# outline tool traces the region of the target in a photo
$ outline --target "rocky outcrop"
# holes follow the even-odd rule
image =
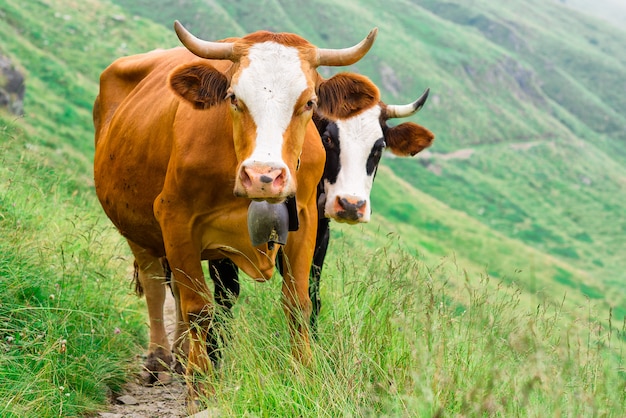
[[[0,108],[5,108],[12,113],[19,116],[23,115],[23,102],[25,90],[25,85],[24,76],[20,71],[16,69],[10,59],[4,56],[0,55]]]

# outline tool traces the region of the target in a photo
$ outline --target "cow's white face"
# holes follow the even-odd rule
[[[241,120],[243,131],[236,141],[242,141],[250,148],[240,153],[246,158],[240,163],[234,193],[255,198],[286,197],[295,193],[295,172],[289,172],[298,161],[284,161],[285,156],[290,155],[289,149],[301,149],[304,132],[298,132],[298,127],[304,124],[298,120],[304,118],[306,123],[310,120],[313,103],[316,99],[313,88],[308,81],[297,49],[273,42],[263,42],[252,46],[245,60],[242,64],[239,76],[233,79],[229,93],[234,116],[242,112],[247,112],[250,116]],[[309,108],[299,113],[299,104],[303,101],[310,103]]]
[[[385,146],[385,142],[381,125],[381,107],[378,105],[351,118],[329,123],[322,134],[322,138],[327,154],[327,160],[323,180],[326,201],[324,206],[325,216],[333,218],[341,222],[355,223],[360,222],[368,222],[370,218],[370,194],[378,164]]]

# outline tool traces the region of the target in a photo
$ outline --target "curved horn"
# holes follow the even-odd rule
[[[194,54],[202,58],[211,59],[224,60],[222,59],[232,60],[233,56],[233,43],[212,42],[199,39],[193,35],[176,19],[174,26],[177,35],[182,44]]]
[[[415,101],[409,104],[403,105],[387,105],[386,114],[388,118],[402,118],[407,117],[415,113],[421,109],[425,103],[428,97],[429,93],[429,88],[427,88],[423,94]]]
[[[360,60],[369,50],[373,44],[378,32],[378,28],[373,28],[366,37],[358,44],[352,47],[341,49],[317,49],[317,66],[344,66],[353,64]]]

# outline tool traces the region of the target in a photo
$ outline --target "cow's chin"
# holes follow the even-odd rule
[[[259,202],[263,201],[274,204],[280,203],[284,202],[287,198],[288,197],[277,198],[279,197],[273,198],[262,198],[256,197],[258,198],[252,197],[250,197],[251,200]]]
[[[359,219],[355,220],[351,219],[342,217],[340,216],[335,216],[331,218],[333,219],[333,220],[340,223],[344,223],[352,225],[355,225],[362,222],[363,221],[357,220]]]
[[[235,197],[239,197],[248,199],[259,202],[263,201],[274,204],[283,202],[290,196],[267,196],[251,195],[244,192],[238,192],[236,189],[234,192]]]
[[[361,223],[368,223],[370,220],[369,216],[360,216],[350,213],[343,211],[337,212],[333,212],[325,211],[324,214],[326,218],[329,218],[337,222],[354,225]]]
[[[237,197],[240,197],[249,199],[255,201],[265,201],[269,203],[280,203],[285,201],[286,199],[295,195],[295,192],[291,192],[285,189],[284,189],[279,193],[266,193],[262,191],[256,190],[254,191],[246,190],[242,187],[237,187],[233,190],[233,194]]]

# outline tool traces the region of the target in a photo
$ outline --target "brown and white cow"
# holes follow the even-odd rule
[[[164,272],[161,262],[165,256],[172,273],[183,322],[189,327],[189,354],[186,368],[191,398],[211,387],[195,385],[195,374],[211,372],[213,298],[204,278],[201,261],[227,258],[248,275],[259,281],[272,277],[279,247],[284,254],[283,305],[290,327],[294,356],[306,364],[312,360],[307,323],[312,308],[308,293],[308,277],[314,251],[318,217],[316,188],[323,172],[325,153],[318,133],[311,119],[315,109],[332,118],[347,118],[379,102],[378,91],[365,77],[345,72],[325,80],[315,70],[320,65],[350,65],[363,57],[374,42],[376,30],[354,47],[337,50],[319,49],[297,35],[262,31],[221,42],[210,42],[197,39],[176,22],[176,31],[184,47],[118,59],[101,74],[99,95],[94,105],[95,142],[94,176],[97,194],[105,212],[128,242],[135,257],[139,278],[144,288],[151,288],[151,294],[163,294],[162,280]],[[278,202],[294,197],[299,230],[290,232],[285,246],[271,248],[266,243],[253,248],[247,229],[247,213],[250,199]],[[166,335],[152,335],[152,328],[159,329],[158,315],[152,316],[152,309],[163,309],[158,297],[148,302],[151,325],[150,354],[169,362]]]

